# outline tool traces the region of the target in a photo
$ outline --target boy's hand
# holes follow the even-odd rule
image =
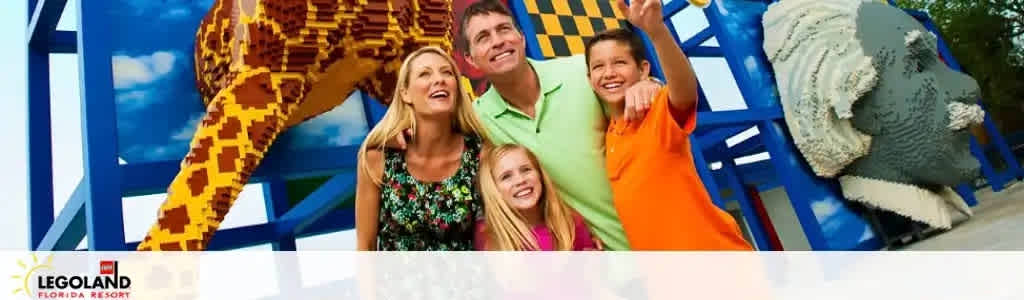
[[[633,120],[639,120],[643,118],[646,113],[650,108],[654,98],[662,87],[661,85],[650,80],[641,80],[630,87],[626,90],[625,97],[626,104],[624,112],[625,114],[624,118],[628,121]]]
[[[624,0],[616,0],[620,11],[626,15],[628,21],[645,32],[649,33],[666,28],[665,24],[662,17],[662,5],[660,0],[631,0],[631,4],[627,5]]]

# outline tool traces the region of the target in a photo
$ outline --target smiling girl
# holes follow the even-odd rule
[[[564,203],[559,197],[556,188],[540,166],[535,155],[523,146],[512,144],[506,144],[487,151],[481,160],[480,179],[481,192],[484,200],[485,220],[477,224],[475,243],[478,250],[520,251],[525,250],[559,251],[574,250],[600,250],[600,243],[592,238],[581,216]]]

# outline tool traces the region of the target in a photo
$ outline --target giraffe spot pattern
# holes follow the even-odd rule
[[[262,73],[248,78],[242,83],[234,88],[233,92],[235,95],[235,101],[240,105],[242,109],[266,109],[271,104],[276,102],[276,96],[270,86],[270,75],[267,73]]]
[[[235,146],[231,146],[224,149],[218,156],[218,162],[219,172],[224,173],[228,173],[237,171],[236,164],[236,160],[240,157],[239,148]]]
[[[295,79],[284,79],[279,86],[280,91],[282,96],[282,102],[287,105],[297,105],[301,104],[302,97],[304,89],[305,89],[303,81]]]
[[[228,117],[224,124],[218,132],[218,138],[224,140],[232,140],[237,138],[242,126],[240,120],[235,117]]]
[[[160,245],[160,249],[162,250],[166,250],[179,251],[183,250],[178,242],[167,242],[165,243],[161,243]]]
[[[204,188],[208,185],[209,181],[207,171],[206,169],[199,169],[193,172],[192,172],[187,181],[192,197],[198,197],[202,192]]]
[[[244,58],[246,64],[255,68],[262,67],[267,67],[272,71],[281,71],[285,46],[285,42],[283,37],[279,36],[270,23],[261,20],[248,24],[249,36],[248,51]]]
[[[206,162],[209,158],[209,150],[213,143],[213,137],[206,137],[201,139],[200,139],[198,143],[193,147],[188,155],[185,160],[187,164],[200,164]],[[172,193],[169,190],[168,193]]]
[[[187,208],[184,206],[179,206],[164,212],[163,219],[160,223],[161,228],[168,230],[171,234],[177,234],[184,233],[186,226],[190,224],[190,219],[188,215]]]
[[[269,147],[269,143],[277,129],[278,125],[278,118],[267,116],[268,120],[258,121],[253,121],[251,126],[248,127],[247,131],[251,140],[252,140],[254,146],[258,151],[263,152]]]

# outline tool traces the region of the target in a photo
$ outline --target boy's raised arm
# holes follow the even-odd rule
[[[662,19],[662,5],[660,0],[632,0],[631,4],[627,6],[624,0],[617,0],[620,10],[625,13],[629,22],[645,32],[650,39],[661,65],[666,78],[666,84],[669,88],[669,97],[671,106],[677,111],[686,111],[692,108],[697,100],[697,83],[695,74],[687,58],[672,36],[667,26]]]

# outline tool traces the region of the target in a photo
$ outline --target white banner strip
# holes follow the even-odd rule
[[[0,299],[379,299],[774,299],[1024,299],[1024,288],[1020,274],[1024,269],[1024,252],[761,252],[739,253],[679,252],[573,252],[517,253],[505,252],[395,252],[391,253],[347,252],[266,252],[256,251],[179,253],[95,252],[6,252],[0,252],[0,269],[6,277],[7,289]]]

